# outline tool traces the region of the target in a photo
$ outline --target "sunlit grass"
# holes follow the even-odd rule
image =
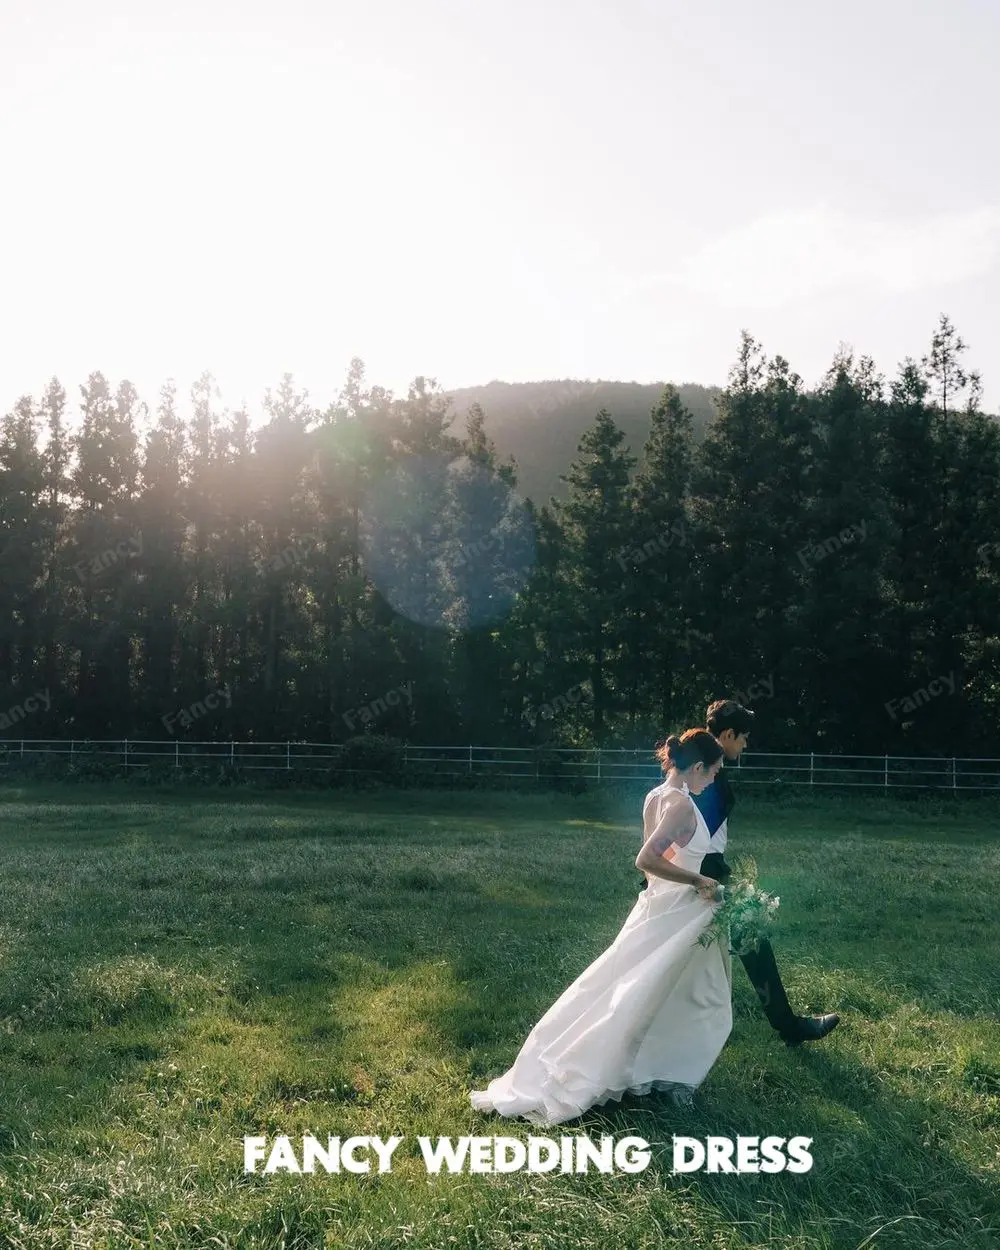
[[[987,804],[905,806],[886,801],[744,799],[733,822],[733,847],[754,854],[765,886],[783,898],[776,948],[792,1002],[800,1010],[840,1010],[844,1024],[820,1045],[790,1052],[772,1035],[738,963],[734,968],[735,1029],[693,1112],[678,1112],[658,1099],[630,1099],[551,1132],[634,1133],[653,1143],[655,1160],[643,1174],[428,1176],[416,1146],[417,1135],[529,1135],[529,1126],[474,1114],[467,1093],[507,1067],[536,1018],[614,936],[635,900],[638,805],[635,797],[402,794],[258,797],[204,792],[143,798],[113,789],[0,790],[3,902],[0,912],[0,1244],[16,1247],[556,1247],[860,1247],[995,1247],[1000,1241],[1000,934],[988,886],[1000,867],[998,827]],[[243,1174],[243,1135],[404,1135],[387,1176]],[[813,1136],[814,1169],[806,1175],[672,1175],[672,1134]]]

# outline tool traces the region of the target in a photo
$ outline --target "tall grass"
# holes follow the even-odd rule
[[[776,951],[795,1008],[840,1011],[843,1025],[822,1043],[790,1052],[771,1034],[739,965],[734,963],[735,1030],[690,1112],[656,1099],[627,1099],[548,1133],[635,1134],[653,1143],[653,1163],[641,1174],[428,1176],[415,1138],[546,1132],[472,1112],[467,1093],[509,1066],[529,1029],[559,993],[613,938],[635,900],[638,809],[633,796],[380,793],[360,795],[147,794],[26,787],[0,790],[3,899],[0,930],[0,1243],[14,1247],[239,1247],[576,1247],[993,1248],[1000,1244],[1000,934],[996,912],[1000,827],[987,803],[897,804],[890,799],[744,798],[733,819],[732,848],[755,854],[765,887],[783,898]],[[388,1175],[243,1173],[243,1135],[404,1135]],[[672,1135],[812,1136],[815,1167],[804,1175],[672,1174]]]

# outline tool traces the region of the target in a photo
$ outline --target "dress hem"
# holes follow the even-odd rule
[[[662,1079],[654,1079],[650,1081],[606,1091],[594,1097],[589,1097],[584,1105],[575,1104],[565,1113],[561,1111],[554,1113],[545,1113],[535,1107],[520,1111],[503,1111],[487,1091],[470,1091],[470,1101],[474,1109],[486,1112],[493,1112],[509,1119],[521,1118],[539,1126],[550,1126],[581,1117],[589,1111],[597,1109],[612,1101],[619,1102],[627,1094],[640,1097],[653,1092],[667,1092],[681,1088],[692,1095],[699,1086],[690,1084]]]

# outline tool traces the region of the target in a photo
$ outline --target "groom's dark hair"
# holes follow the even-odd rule
[[[731,699],[714,701],[706,710],[706,726],[713,735],[717,737],[727,730],[732,730],[736,736],[751,732],[755,716],[754,712]]]

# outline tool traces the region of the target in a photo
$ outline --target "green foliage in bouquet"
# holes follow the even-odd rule
[[[712,922],[699,937],[699,944],[706,947],[716,941],[727,940],[731,954],[740,955],[757,951],[761,941],[770,937],[775,913],[780,903],[780,898],[771,896],[759,888],[757,866],[752,857],[741,857],[735,861],[731,883],[720,887],[722,902],[716,909]]]

